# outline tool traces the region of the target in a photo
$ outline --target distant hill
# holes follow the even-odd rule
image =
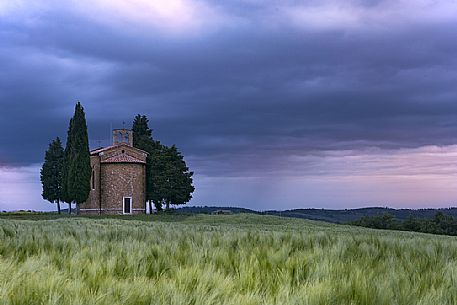
[[[233,214],[246,213],[262,215],[272,215],[330,222],[342,224],[352,222],[360,219],[365,216],[376,216],[388,213],[398,220],[404,220],[411,216],[423,219],[432,219],[438,211],[451,216],[457,218],[457,207],[437,209],[398,209],[379,207],[371,207],[355,209],[345,209],[341,210],[308,208],[310,209],[295,209],[280,211],[276,210],[260,211],[245,208],[235,207],[201,206],[192,206],[173,209],[170,213],[177,214],[211,214],[217,211],[223,210],[225,211],[230,210]],[[54,212],[16,211],[16,213],[25,212],[39,214],[58,214]],[[61,209],[63,215],[68,214],[68,209]],[[75,213],[74,208],[71,212]]]
[[[381,215],[387,213],[393,216],[395,219],[402,220],[406,219],[411,216],[419,218],[430,218],[434,217],[436,213],[440,211],[448,215],[455,217],[457,216],[457,208],[439,209],[397,209],[377,207],[372,207],[368,208],[352,209],[338,210],[316,209],[297,209],[280,212],[276,211],[266,211],[267,214],[279,215],[284,216],[326,221],[337,223],[345,223],[357,220],[364,216],[372,216]]]
[[[335,223],[346,223],[357,220],[365,216],[374,216],[388,213],[398,220],[404,220],[411,216],[419,218],[433,218],[437,212],[441,212],[445,214],[457,217],[457,208],[429,209],[398,209],[378,207],[373,207],[354,209],[335,210],[329,209],[295,209],[282,211],[272,210],[262,212],[249,209],[234,207],[206,207],[185,207],[174,210],[178,213],[193,214],[210,214],[215,211],[220,210],[229,210],[233,213],[248,213],[273,215],[306,219],[323,221]]]
[[[241,213],[263,214],[259,212],[254,210],[244,208],[234,207],[228,207],[206,206],[193,206],[191,207],[182,207],[175,210],[173,210],[177,213],[192,214],[210,214],[216,211],[221,210],[230,210],[233,214],[240,213]]]

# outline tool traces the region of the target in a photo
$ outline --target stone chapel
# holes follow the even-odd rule
[[[91,188],[87,201],[80,205],[80,213],[97,215],[100,214],[144,214],[146,210],[146,160],[148,153],[133,146],[133,131],[126,129],[115,129],[113,132],[113,145],[103,148],[98,148],[90,152],[90,160],[92,171],[90,184]]]

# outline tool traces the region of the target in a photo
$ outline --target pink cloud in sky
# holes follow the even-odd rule
[[[381,1],[371,4],[366,4],[356,1],[347,1],[323,0],[325,1],[307,2],[302,4],[284,5],[281,10],[284,15],[289,17],[286,22],[290,22],[297,26],[310,29],[334,30],[336,29],[345,30],[358,29],[363,30],[368,29],[377,29],[390,28],[393,26],[403,25],[407,26],[416,24],[427,23],[437,23],[454,21],[457,16],[457,2],[444,0],[427,0],[413,1],[409,0],[391,1]]]
[[[222,22],[223,18],[222,13],[217,11],[216,8],[203,1],[177,0],[158,1],[138,0],[125,1],[115,0],[100,0],[96,1],[78,1],[75,7],[83,13],[98,21],[116,26],[127,26],[131,29],[136,28],[147,32],[147,28],[156,29],[168,34],[184,34],[189,35],[201,33],[206,31],[217,23]]]
[[[453,1],[440,0],[436,1],[430,0],[413,1],[409,0],[391,1],[381,1],[371,4],[365,4],[359,1],[340,1],[332,0],[299,2],[291,1],[247,1],[243,4],[252,7],[261,8],[261,14],[253,15],[248,15],[236,10],[230,10],[230,3],[220,3],[216,1],[192,0],[132,0],[128,1],[120,0],[71,0],[67,1],[47,0],[28,1],[22,0],[0,1],[0,16],[14,18],[20,18],[26,22],[35,22],[40,19],[36,17],[50,11],[59,12],[73,12],[83,17],[87,17],[94,21],[117,28],[122,31],[140,32],[145,35],[158,31],[167,35],[183,37],[190,35],[190,37],[214,31],[222,27],[234,27],[253,23],[267,27],[274,27],[284,24],[299,28],[314,30],[326,30],[377,29],[390,28],[394,25],[412,25],[424,23],[438,23],[454,21],[457,16],[457,2]]]
[[[89,0],[69,1],[41,0],[35,1],[13,0],[11,1],[0,2],[0,15],[12,18],[20,18],[30,22],[34,20],[39,20],[38,16],[50,11],[75,13],[79,16],[89,18],[93,21],[125,31],[141,32],[145,35],[157,31],[170,35],[188,35],[192,36],[210,31],[219,26],[223,25],[227,16],[215,6],[206,1],[192,0],[169,0],[163,1],[131,0],[127,1],[119,0]],[[86,22],[82,18],[80,22]]]

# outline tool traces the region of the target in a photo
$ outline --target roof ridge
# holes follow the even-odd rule
[[[121,153],[110,157],[106,159],[101,161],[101,163],[143,163],[141,164],[147,163],[144,161],[129,155],[125,153]]]

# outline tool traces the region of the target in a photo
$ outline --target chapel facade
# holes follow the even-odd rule
[[[144,214],[146,210],[146,160],[148,153],[133,146],[133,131],[126,129],[115,129],[113,132],[113,145],[103,148],[98,148],[90,152],[90,160],[92,171],[90,184],[91,188],[87,201],[80,205],[80,213],[96,215],[105,214]]]

